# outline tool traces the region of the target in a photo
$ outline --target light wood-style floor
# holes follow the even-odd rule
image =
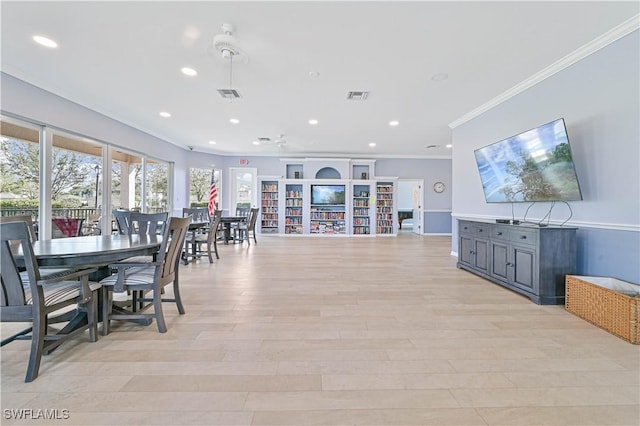
[[[522,296],[456,268],[448,237],[423,237],[404,232],[396,238],[331,238],[258,236],[258,244],[220,246],[221,259],[212,265],[206,260],[181,267],[181,287],[188,314],[179,317],[173,304],[164,305],[169,331],[160,335],[155,326],[114,323],[112,334],[92,344],[83,339],[66,345],[43,361],[39,378],[31,384],[23,384],[29,342],[14,342],[2,348],[2,424],[203,425],[313,425],[318,424],[401,425],[639,425],[640,349],[567,313],[562,306],[537,306]],[[20,422],[7,418],[5,410],[18,408],[68,410],[69,420]]]

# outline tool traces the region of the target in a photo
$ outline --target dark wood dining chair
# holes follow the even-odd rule
[[[0,245],[1,262],[0,271],[2,290],[0,308],[0,318],[2,322],[23,322],[32,324],[27,328],[3,340],[0,347],[19,339],[31,339],[31,350],[26,373],[25,382],[30,382],[38,377],[42,356],[51,352],[64,342],[89,329],[89,340],[94,343],[97,338],[97,294],[100,284],[88,281],[88,275],[97,269],[91,268],[80,270],[63,270],[56,274],[42,275],[33,251],[30,230],[25,222],[0,223]],[[28,277],[28,283],[23,282],[18,265],[23,263]],[[63,321],[68,323],[58,331],[54,331],[49,325]],[[54,316],[53,314],[73,305],[73,310],[65,311]]]
[[[167,331],[162,308],[162,302],[175,302],[179,313],[184,315],[185,311],[180,295],[178,274],[179,263],[186,234],[191,218],[170,217],[164,229],[161,246],[155,262],[128,262],[124,261],[108,265],[118,273],[101,280],[102,288],[103,302],[102,306],[103,326],[102,332],[104,336],[110,332],[110,320],[130,320],[134,319],[145,320],[155,319],[160,333]],[[134,294],[144,294],[137,299],[142,304],[136,312],[113,312],[113,293],[128,291]],[[164,298],[161,289],[172,283],[174,298]],[[143,313],[152,306],[154,313]]]
[[[255,243],[257,244],[255,229],[257,218],[259,212],[259,208],[251,208],[249,214],[247,221],[239,223],[237,227],[238,235],[238,239],[241,243],[246,240],[250,246],[250,242],[251,232]]]
[[[19,222],[25,222],[28,226],[32,242],[37,241],[37,235],[34,224],[33,219],[31,215],[16,215],[14,216],[4,216],[0,217],[0,223]]]
[[[208,208],[204,207],[204,208],[182,208],[183,217],[191,216],[193,222],[204,222],[206,223],[210,221],[209,215]]]
[[[129,218],[131,214],[131,211],[117,209],[112,211],[112,213],[116,226],[117,233],[120,235],[130,235],[129,224],[130,222]]]
[[[217,244],[218,233],[220,229],[222,210],[216,210],[211,218],[209,225],[205,233],[196,234],[192,241],[187,241],[187,252],[189,248],[193,249],[193,247],[189,247],[190,244],[196,244],[195,252],[201,255],[205,252],[202,247],[206,244],[206,252],[210,263],[213,263],[212,252],[215,253],[216,259],[219,259]]]

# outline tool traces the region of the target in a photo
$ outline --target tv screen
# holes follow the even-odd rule
[[[474,151],[486,202],[491,203],[549,201],[570,201],[583,200],[576,174],[564,120],[561,118]]]
[[[345,185],[311,185],[311,204],[318,205],[341,205],[345,204]]]

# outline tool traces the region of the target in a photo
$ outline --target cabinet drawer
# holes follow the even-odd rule
[[[461,221],[459,231],[462,234],[470,234],[479,237],[484,237],[488,238],[490,234],[490,224],[482,223]]]
[[[495,240],[509,241],[510,237],[510,227],[504,226],[493,226],[491,229],[491,238]]]
[[[537,230],[517,229],[512,229],[510,233],[510,240],[514,243],[522,244],[535,245],[537,241]]]

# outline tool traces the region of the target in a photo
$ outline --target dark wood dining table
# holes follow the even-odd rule
[[[248,218],[247,216],[221,216],[221,223],[224,229],[224,243],[227,244],[231,238],[230,232],[231,230],[231,224],[235,223],[239,223],[246,222]]]
[[[162,241],[162,236],[158,235],[100,235],[96,236],[86,236],[34,241],[33,246],[34,253],[40,267],[70,267],[74,268],[89,267],[95,267],[99,270],[88,277],[93,281],[98,281],[110,274],[109,264],[134,256],[152,255],[157,252]],[[64,327],[65,333],[82,325],[82,322],[72,321]],[[151,321],[137,321],[148,325]],[[114,310],[123,309],[114,304]],[[19,255],[16,259],[20,259]]]
[[[40,240],[33,243],[34,253],[41,267],[82,266],[90,265],[95,266],[104,266],[132,256],[147,255],[155,253],[159,248],[163,237],[159,235],[99,235],[97,236],[85,236],[46,240]]]

